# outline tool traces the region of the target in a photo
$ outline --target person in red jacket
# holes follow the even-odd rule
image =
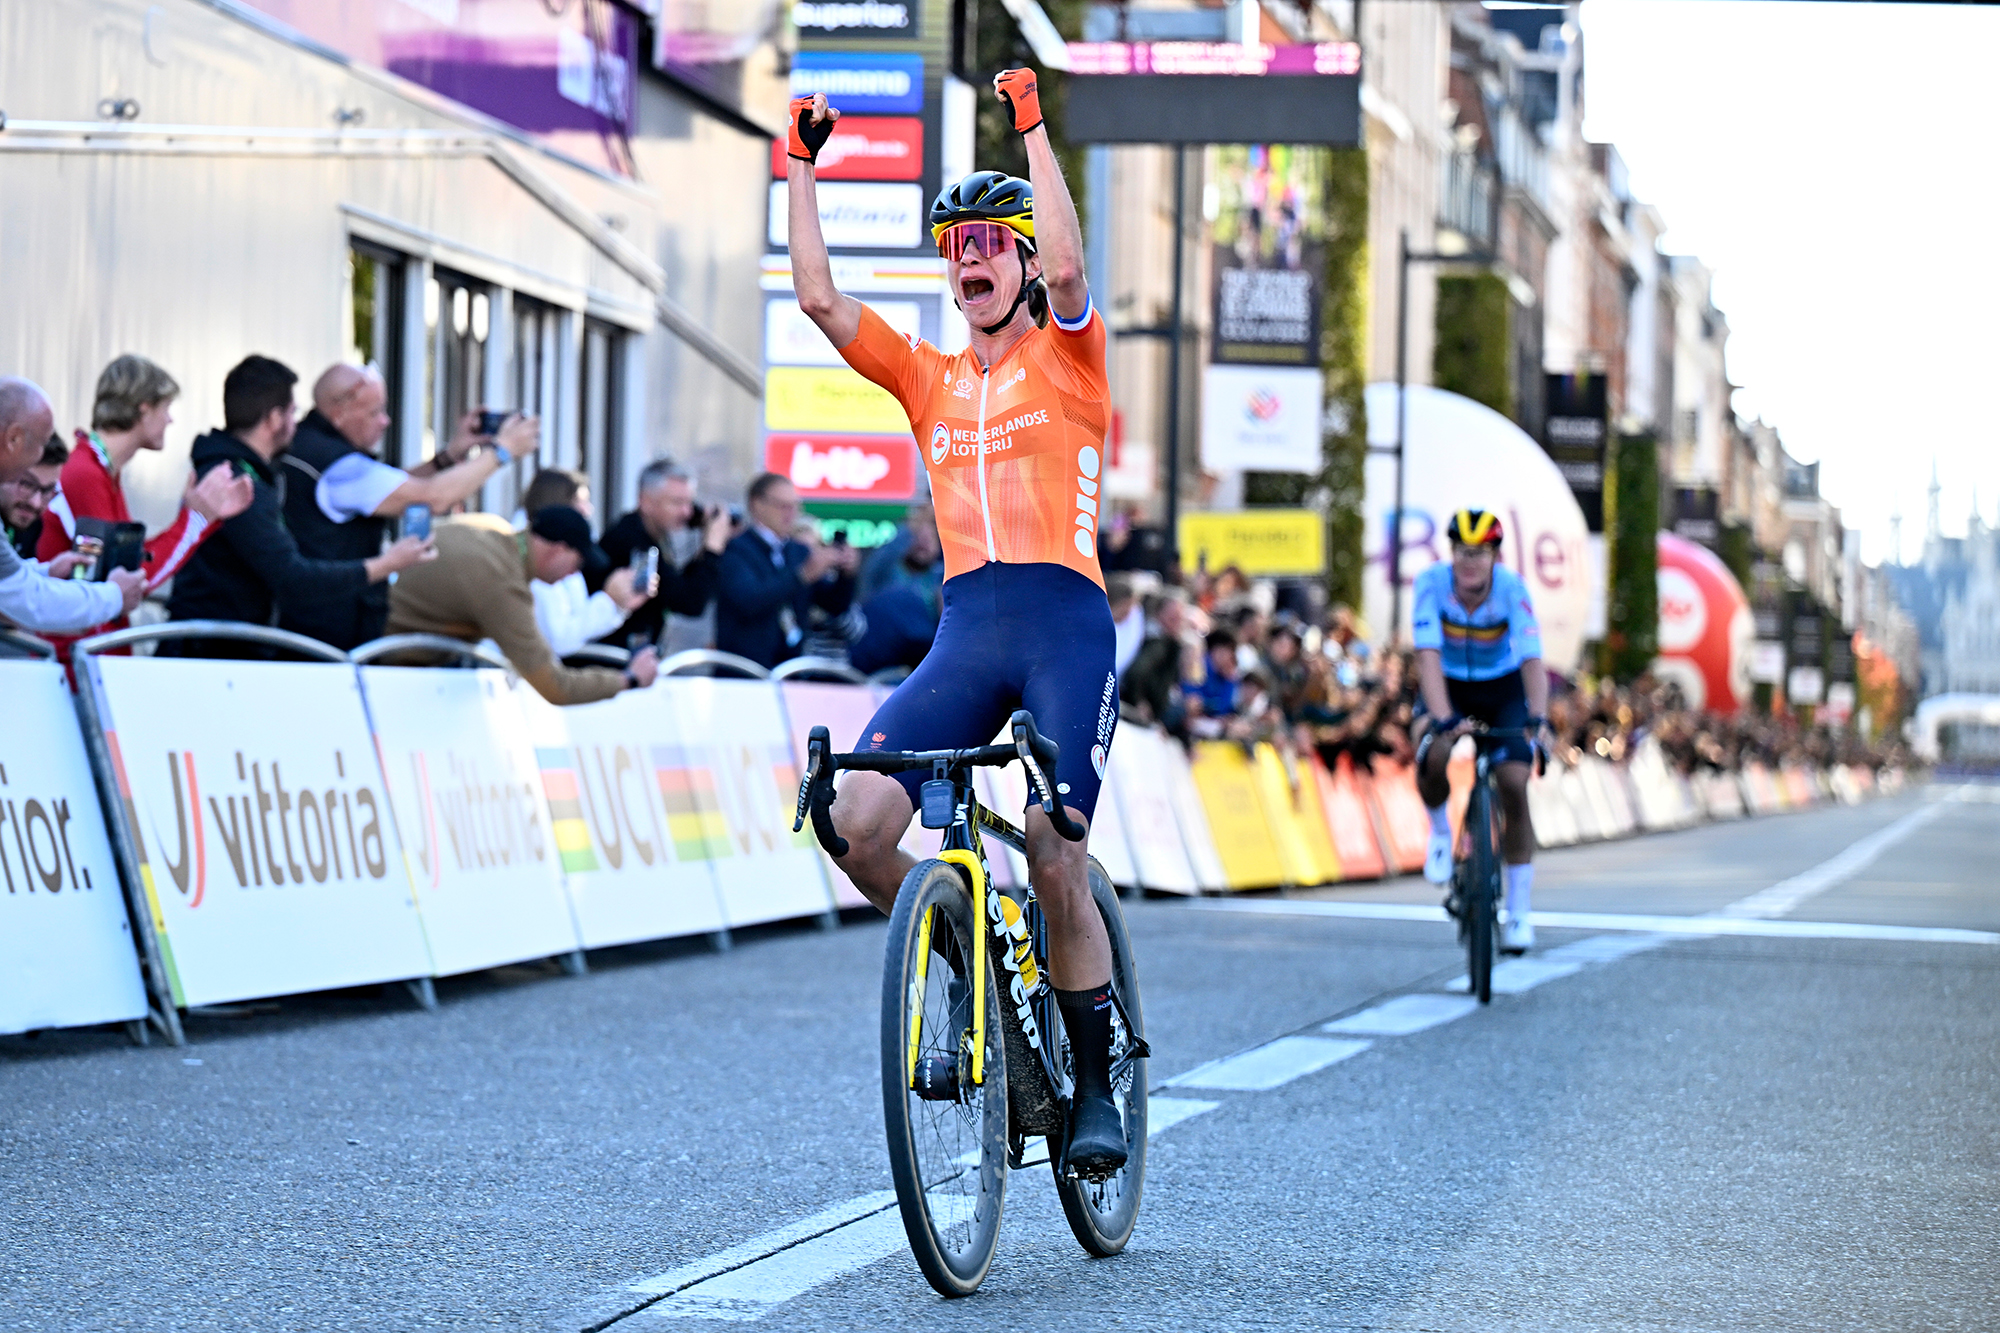
[[[50,502],[36,555],[45,562],[72,548],[79,518],[116,522],[133,521],[118,478],[139,450],[162,451],[179,385],[167,371],[141,356],[126,353],[113,360],[101,373],[96,388],[90,431],[76,431],[76,444],[61,471],[58,495]],[[220,523],[247,508],[254,492],[251,481],[219,469],[196,483],[191,476],[181,511],[167,528],[145,541],[143,567],[148,595],[169,580]],[[128,621],[123,617],[88,632],[93,634],[123,627]],[[84,635],[58,639],[58,649],[66,661],[70,644]]]

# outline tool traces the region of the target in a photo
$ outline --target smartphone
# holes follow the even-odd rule
[[[837,547],[846,547],[849,543],[849,535],[844,527],[833,534],[830,544]]]
[[[659,551],[657,547],[647,547],[633,552],[630,563],[633,572],[635,589],[642,590],[649,588],[657,576],[659,564]]]
[[[432,536],[432,511],[430,507],[422,504],[412,504],[405,509],[401,517],[399,528],[399,537],[406,538],[414,537],[424,541]]]
[[[515,413],[507,411],[482,410],[479,415],[476,433],[482,436],[495,436],[501,428]]]

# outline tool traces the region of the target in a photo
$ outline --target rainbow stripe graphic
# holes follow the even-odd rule
[[[1492,625],[1477,626],[1445,619],[1442,623],[1443,638],[1456,642],[1468,642],[1482,644],[1498,643],[1510,633],[1510,623],[1504,620]]]
[[[679,745],[653,745],[650,752],[656,780],[667,815],[668,827],[679,860],[717,859],[733,854],[715,783],[713,768],[696,748]]]
[[[148,856],[141,832],[141,826],[117,733],[108,727],[104,733],[126,826],[130,834],[142,887],[150,910],[154,931],[172,998],[176,1006],[185,1004],[185,994],[178,971]],[[198,806],[193,815],[198,822],[201,816]]]
[[[593,872],[600,869],[580,800],[577,775],[571,751],[565,747],[538,748],[536,755],[562,869],[567,873]]]

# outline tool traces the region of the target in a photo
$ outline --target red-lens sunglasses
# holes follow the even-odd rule
[[[938,240],[940,254],[950,262],[960,262],[968,250],[976,252],[979,256],[990,259],[1011,251],[1017,234],[1004,224],[986,221],[971,221],[953,225],[942,233]]]

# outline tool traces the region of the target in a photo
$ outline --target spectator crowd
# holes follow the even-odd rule
[[[776,472],[754,478],[740,507],[700,503],[692,475],[669,459],[654,459],[637,474],[637,505],[601,531],[586,477],[560,468],[533,469],[514,516],[467,511],[500,471],[541,454],[540,422],[517,413],[470,410],[436,456],[405,470],[381,458],[391,424],[384,381],[374,369],[337,363],[314,381],[305,417],[297,416],[297,373],[277,360],[253,354],[225,376],[222,425],[195,439],[179,513],[153,536],[131,518],[121,480],[138,453],[163,451],[180,385],[167,370],[138,355],[120,355],[101,371],[85,427],[63,438],[47,395],[28,380],[0,377],[0,619],[53,639],[63,657],[79,638],[122,627],[145,599],[163,600],[168,619],[276,627],[347,651],[387,635],[428,635],[496,648],[541,695],[558,704],[587,702],[650,683],[674,619],[712,626],[713,648],[768,669],[800,655],[830,659],[888,679],[915,667],[931,646],[941,612],[942,558],[932,505],[921,492],[890,539],[865,554],[805,515],[794,483]],[[1328,764],[1407,758],[1416,677],[1408,653],[1376,650],[1351,607],[1316,608],[1307,588],[1249,580],[1235,567],[1180,575],[1168,565],[1168,542],[1122,500],[1107,521],[1102,549],[1124,717],[1190,741],[1271,742],[1292,756],[1314,751]],[[1561,752],[1621,760],[1650,735],[1680,770],[1887,761],[1851,735],[1754,712],[1727,718],[1687,708],[1677,689],[1644,676],[1633,682],[1557,681],[1548,718]],[[167,640],[158,651],[183,656],[268,656],[274,649],[253,639],[208,635]]]

